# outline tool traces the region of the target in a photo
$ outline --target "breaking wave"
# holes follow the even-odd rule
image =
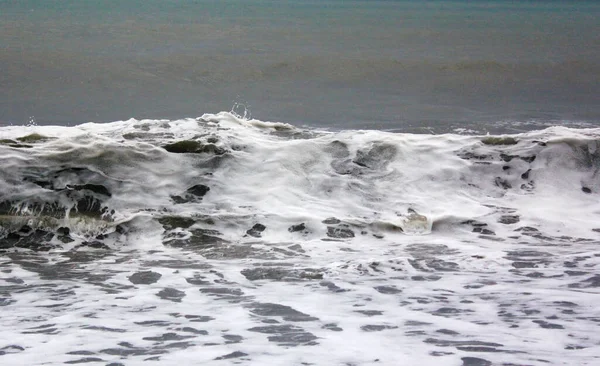
[[[217,246],[230,246],[254,238],[275,242],[290,240],[342,240],[360,235],[378,238],[387,235],[472,235],[501,239],[517,233],[552,233],[557,238],[594,233],[594,215],[600,208],[593,197],[600,192],[600,129],[576,129],[554,127],[513,136],[421,135],[360,130],[335,132],[297,128],[289,124],[246,119],[224,112],[185,120],[132,120],[101,124],[88,123],[72,127],[38,126],[0,128],[0,249],[109,248],[127,244],[129,236],[159,235],[164,245],[215,251]]]

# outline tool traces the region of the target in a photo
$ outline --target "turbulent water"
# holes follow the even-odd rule
[[[600,199],[600,3],[596,1],[416,0],[160,0],[80,1],[0,0],[0,365],[196,365],[465,365],[600,365]]]
[[[423,135],[366,130],[327,131],[248,119],[226,112],[181,120],[131,120],[102,124],[89,123],[71,127],[45,126],[4,127],[0,129],[0,300],[1,312],[0,361],[4,364],[91,364],[136,365],[153,359],[159,364],[405,365],[424,364],[447,365],[592,365],[600,363],[599,252],[600,129],[549,128],[515,135]]]

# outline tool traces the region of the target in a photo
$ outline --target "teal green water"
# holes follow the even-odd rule
[[[235,102],[246,104],[255,118],[338,128],[422,129],[435,131],[478,125],[501,128],[524,123],[562,123],[567,120],[596,125],[600,120],[600,21],[600,3],[589,1],[312,1],[125,1],[0,1],[0,124],[24,123],[33,115],[38,123],[74,124],[89,121],[106,121],[129,118],[180,118],[231,109]]]

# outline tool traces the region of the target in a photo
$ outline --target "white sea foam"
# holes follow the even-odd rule
[[[135,120],[70,127],[33,126],[0,128],[0,151],[0,206],[1,212],[0,303],[2,307],[0,357],[2,364],[60,364],[73,361],[135,365],[157,360],[162,364],[232,364],[403,365],[596,364],[600,350],[598,298],[600,253],[598,249],[599,129],[576,130],[556,127],[514,136],[417,135],[370,131],[331,132],[300,129],[287,124],[240,119],[229,112],[176,121]],[[174,153],[171,144],[184,141],[194,153]],[[34,132],[47,138],[33,141],[17,140]]]

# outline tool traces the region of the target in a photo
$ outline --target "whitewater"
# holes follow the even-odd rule
[[[369,130],[329,130],[244,118],[230,111],[179,120],[134,120],[66,126],[9,126],[0,128],[0,357],[4,365],[84,364],[103,365],[173,364],[384,365],[594,365],[600,363],[600,271],[600,200],[600,128],[553,127],[510,135],[451,134],[414,134]]]

